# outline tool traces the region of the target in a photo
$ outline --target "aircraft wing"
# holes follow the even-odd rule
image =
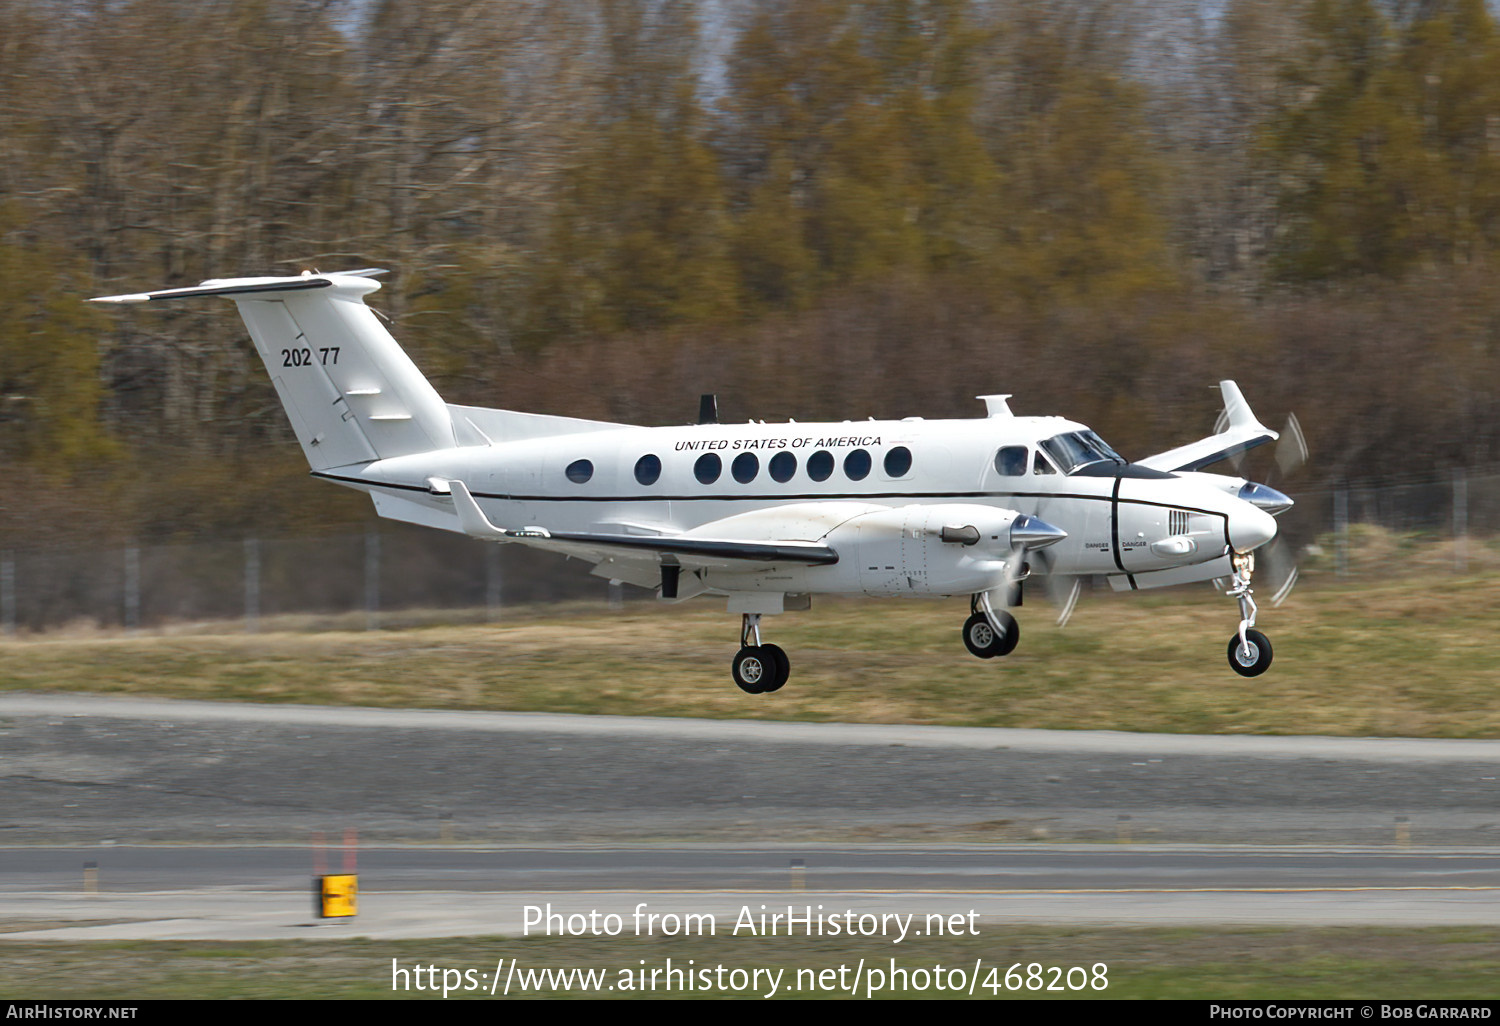
[[[724,567],[744,563],[772,564],[829,565],[839,562],[837,551],[816,542],[797,540],[765,540],[706,536],[696,533],[681,535],[642,535],[618,533],[554,531],[536,527],[506,529],[495,526],[482,511],[463,482],[455,480],[448,482],[462,530],[469,536],[525,543],[532,547],[598,562],[670,563],[687,567]]]
[[[1195,471],[1233,455],[1277,439],[1279,435],[1259,422],[1234,381],[1227,380],[1219,382],[1228,422],[1223,430],[1195,442],[1136,461],[1140,465],[1163,472]]]

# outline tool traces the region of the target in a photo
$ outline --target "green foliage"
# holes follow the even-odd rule
[[[995,252],[996,271],[1033,311],[1087,301],[1104,307],[1144,293],[1165,291],[1176,283],[1164,220],[1158,212],[1158,196],[1164,189],[1164,170],[1153,153],[1143,117],[1144,95],[1140,88],[1097,66],[1088,50],[1070,44],[1059,29],[1035,22],[1024,26],[1012,60],[1018,85],[1015,110],[1007,120],[996,143],[1005,184],[1002,201],[1006,243]]]
[[[1306,11],[1304,53],[1283,70],[1283,99],[1267,129],[1266,156],[1284,172],[1279,204],[1282,221],[1272,271],[1284,281],[1303,282],[1362,275],[1393,277],[1414,269],[1432,269],[1481,260],[1500,240],[1500,133],[1500,38],[1483,0],[1456,0],[1424,6],[1424,16],[1406,25],[1395,24],[1371,0],[1315,0]]]
[[[745,291],[752,308],[799,303],[827,286],[871,280],[893,272],[924,272],[974,264],[994,242],[992,214],[996,169],[978,133],[975,114],[977,72],[989,36],[966,23],[963,4],[941,0],[870,5],[841,0],[760,6],[740,36],[730,62],[730,90],[721,103],[721,147],[742,170],[736,179],[737,255]]]
[[[0,461],[27,464],[64,475],[87,462],[113,455],[116,450],[99,423],[102,389],[99,375],[98,340],[104,333],[103,319],[80,300],[88,291],[88,276],[74,257],[38,239],[25,222],[18,203],[0,207]]]

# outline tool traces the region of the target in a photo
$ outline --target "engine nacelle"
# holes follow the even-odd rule
[[[963,594],[989,590],[1004,584],[1007,562],[1021,546],[1014,543],[1011,535],[1019,520],[1022,529],[1035,521],[1011,510],[968,504],[914,505],[865,513],[842,524],[828,535],[825,543],[837,551],[846,574],[856,572],[859,591],[869,594]]]
[[[793,505],[748,513],[713,525],[713,530],[746,537],[816,541],[833,549],[839,556],[837,564],[812,566],[773,565],[762,569],[708,569],[696,576],[695,588],[728,592],[751,592],[936,595],[970,594],[1003,586],[1007,575],[1007,561],[1028,550],[1044,547],[1067,537],[1063,531],[1035,517],[996,507],[971,504],[944,504],[891,507],[852,502]]]

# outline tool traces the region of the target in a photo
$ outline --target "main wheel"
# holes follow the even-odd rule
[[[766,685],[762,687],[761,693],[770,693],[779,690],[789,680],[790,664],[788,656],[780,646],[773,644],[766,644],[760,647],[774,666],[774,674]]]
[[[981,658],[990,658],[1007,655],[1014,650],[1019,640],[1019,624],[1009,613],[1002,610],[995,613],[996,619],[1005,632],[998,635],[983,612],[975,613],[964,623],[963,636],[965,645],[972,654]]]
[[[763,646],[747,646],[741,648],[732,661],[732,675],[735,682],[743,691],[752,694],[758,694],[772,689],[767,685],[774,685],[777,677],[778,664],[773,654],[766,653]]]
[[[1227,652],[1229,665],[1239,674],[1246,677],[1256,676],[1264,672],[1271,664],[1273,656],[1272,648],[1265,634],[1253,629],[1246,629],[1245,640],[1250,652],[1242,651],[1238,631],[1231,637]]]

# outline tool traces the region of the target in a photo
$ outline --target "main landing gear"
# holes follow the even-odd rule
[[[1266,636],[1253,628],[1258,609],[1252,597],[1251,580],[1254,568],[1253,553],[1235,554],[1232,586],[1226,593],[1238,600],[1241,616],[1240,628],[1230,639],[1227,652],[1229,665],[1237,673],[1246,677],[1258,676],[1271,665],[1273,655],[1271,646]]]
[[[761,644],[759,624],[761,613],[745,613],[742,618],[741,647],[732,661],[732,673],[735,683],[745,692],[755,694],[776,692],[788,681],[790,669],[789,658],[781,647],[774,644]]]
[[[992,658],[1006,655],[1013,651],[1019,642],[1020,632],[1018,623],[1010,613],[1004,610],[996,610],[991,606],[987,593],[980,593],[971,597],[971,614],[963,628],[963,641],[970,653],[980,658]]]

